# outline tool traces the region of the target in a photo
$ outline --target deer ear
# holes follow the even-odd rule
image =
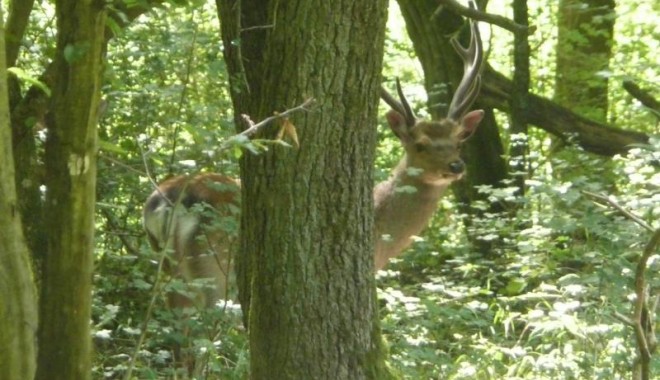
[[[409,130],[406,122],[405,117],[398,112],[393,110],[391,110],[386,113],[386,118],[390,127],[393,132],[403,143],[407,143],[411,141]]]
[[[484,117],[484,110],[474,110],[469,112],[463,117],[461,122],[462,128],[461,136],[460,137],[461,141],[465,141],[474,134],[478,125]]]

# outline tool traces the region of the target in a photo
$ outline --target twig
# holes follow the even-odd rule
[[[241,117],[249,126],[250,127],[235,136],[242,136],[249,137],[253,135],[266,125],[272,122],[277,119],[284,118],[295,112],[303,110],[307,111],[309,106],[315,102],[314,98],[309,98],[300,105],[269,117],[263,120],[256,124],[252,121],[248,115],[242,114]]]
[[[610,197],[586,191],[582,191],[585,195],[607,204],[642,227],[653,233],[652,237],[646,245],[636,267],[635,278],[635,298],[633,317],[629,318],[615,312],[614,316],[626,324],[633,327],[638,350],[638,356],[634,362],[633,379],[650,380],[650,367],[651,357],[657,347],[654,328],[655,324],[654,318],[657,301],[649,308],[648,295],[648,290],[645,277],[648,261],[660,244],[660,228],[655,229],[640,218],[624,208]]]
[[[651,232],[655,232],[654,228],[647,223],[639,217],[635,215],[618,204],[615,200],[608,196],[594,193],[587,191],[583,190],[582,193],[592,198],[603,202],[609,205],[645,229]]]
[[[109,161],[111,163],[121,167],[130,172],[140,175],[146,175],[143,171],[136,169],[129,165],[111,157],[107,155],[103,154],[99,154],[98,157],[103,160]]]
[[[528,27],[516,23],[505,17],[484,12],[461,5],[457,0],[438,0],[439,6],[432,14],[431,19],[435,18],[439,14],[440,14],[445,7],[462,16],[471,18],[475,20],[489,23],[510,31],[514,33],[518,33],[531,34],[535,29],[535,27]]]
[[[244,28],[239,31],[242,32],[240,33],[254,30],[267,29],[271,29],[275,27],[275,26],[274,22],[273,24],[261,25],[249,27]]]
[[[141,156],[143,161],[143,163],[145,170],[146,176],[150,182],[153,188],[159,191],[159,187],[153,176],[150,171],[148,162],[147,161],[147,155],[144,150],[141,144],[138,143],[138,146],[141,152]],[[168,199],[169,202],[168,198],[163,196],[164,199]],[[161,192],[161,196],[163,195]]]
[[[177,120],[181,117],[183,108],[187,95],[190,82],[190,78],[193,70],[193,65],[195,56],[194,51],[196,47],[199,29],[194,19],[196,15],[193,8],[190,17],[190,21],[193,26],[193,33],[185,68],[185,75],[182,82],[183,87],[179,97],[179,100],[176,112]],[[172,143],[170,161],[168,169],[168,173],[172,174],[174,163],[176,156],[177,140],[176,136],[178,135],[181,128],[181,123],[177,123],[172,132]]]
[[[639,351],[639,358],[640,372],[642,380],[648,380],[650,377],[650,367],[651,355],[655,351],[656,347],[654,327],[655,322],[652,318],[655,312],[648,307],[648,296],[647,287],[645,279],[645,272],[649,258],[653,254],[660,243],[660,227],[655,232],[647,244],[637,265],[635,277],[635,286],[636,298],[634,308],[634,314],[633,318],[635,334]]]
[[[307,111],[309,106],[315,102],[314,98],[309,98],[299,105],[295,107],[269,117],[255,124],[248,115],[241,115],[243,119],[249,126],[247,129],[237,134],[225,139],[224,143],[220,146],[220,150],[226,149],[229,141],[238,136],[242,136],[249,137],[258,132],[262,128],[275,120],[286,117],[295,112],[303,110]],[[154,190],[159,192],[163,199],[170,203],[170,207],[174,205],[168,197],[164,196],[161,192],[158,184],[151,173],[149,167],[147,160],[147,155],[142,147],[139,143],[138,145],[140,149],[146,176],[150,182]]]

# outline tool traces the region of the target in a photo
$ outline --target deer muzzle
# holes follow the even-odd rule
[[[454,161],[449,164],[449,170],[454,174],[462,174],[465,170],[465,165],[463,161],[459,160],[455,161]]]

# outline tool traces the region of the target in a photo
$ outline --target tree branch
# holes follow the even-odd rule
[[[627,218],[632,220],[643,228],[651,232],[654,232],[654,228],[647,223],[642,219],[628,210],[619,205],[615,200],[608,196],[594,193],[587,191],[582,191],[582,193],[592,198],[602,202],[609,205],[618,211]]]
[[[312,98],[309,98],[300,105],[269,117],[256,124],[250,119],[248,115],[241,115],[242,119],[247,123],[249,127],[235,136],[243,136],[250,137],[258,132],[262,128],[268,124],[278,119],[286,117],[293,113],[303,110],[307,111],[309,106],[313,104],[316,101]]]
[[[657,343],[655,340],[654,323],[654,310],[649,308],[648,301],[648,293],[645,278],[645,272],[649,258],[653,254],[660,243],[660,227],[655,232],[647,244],[637,265],[635,277],[635,289],[636,297],[633,317],[635,333],[639,354],[638,358],[639,362],[640,372],[642,380],[646,380],[650,379],[650,367],[651,357],[657,347]]]
[[[652,306],[649,308],[648,295],[648,289],[645,277],[648,261],[660,244],[660,228],[654,230],[651,226],[629,211],[624,208],[611,198],[607,196],[593,193],[586,191],[582,192],[588,196],[606,203],[639,225],[653,233],[652,237],[646,245],[642,254],[637,264],[635,275],[635,292],[636,296],[634,307],[633,318],[630,319],[616,312],[614,316],[621,320],[626,324],[632,326],[634,330],[638,349],[638,356],[634,364],[634,373],[633,378],[639,378],[643,380],[650,380],[650,367],[651,357],[657,347],[654,328],[655,324],[654,316],[657,305],[657,298]]]
[[[6,33],[6,50],[7,67],[15,66],[21,44],[28,22],[29,16],[33,8],[34,0],[13,0],[10,4],[5,33]]]
[[[634,98],[638,100],[645,106],[651,110],[657,117],[660,117],[660,102],[652,95],[647,91],[638,86],[637,84],[630,80],[623,80],[623,88]]]
[[[505,17],[481,11],[464,6],[455,0],[438,0],[439,6],[433,13],[431,17],[433,20],[445,7],[462,16],[471,18],[478,21],[481,21],[495,25],[515,33],[529,34],[533,32],[534,28],[518,24]]]
[[[564,107],[546,98],[533,94],[529,94],[526,118],[528,122],[558,137],[567,142],[577,144],[587,151],[601,155],[610,156],[627,152],[633,145],[648,144],[650,136],[639,132],[620,129],[585,118]],[[487,65],[483,69],[481,95],[477,101],[481,106],[495,108],[510,114],[510,98],[513,91],[513,85],[511,80]]]

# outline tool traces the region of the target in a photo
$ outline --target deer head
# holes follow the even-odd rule
[[[455,38],[451,38],[451,43],[464,62],[464,74],[450,104],[446,118],[436,121],[418,120],[403,93],[398,78],[396,84],[399,101],[390,95],[385,89],[381,87],[381,98],[392,108],[386,115],[389,126],[405,148],[408,166],[421,169],[425,181],[452,181],[460,178],[465,173],[465,165],[460,156],[460,145],[473,134],[485,113],[481,110],[467,111],[477,97],[480,86],[480,71],[483,58],[483,49],[479,32],[476,22],[470,21],[471,39],[468,48],[463,48]],[[470,1],[470,6],[474,8],[474,4]]]

